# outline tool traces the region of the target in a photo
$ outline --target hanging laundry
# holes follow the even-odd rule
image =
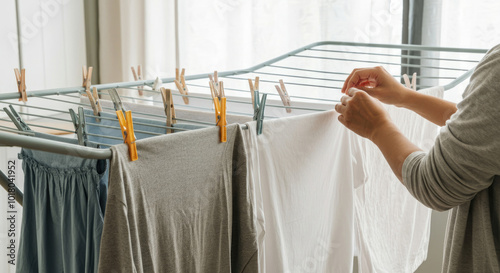
[[[264,121],[264,129],[261,135],[257,135],[255,122],[247,123],[249,129],[244,131],[244,137],[247,148],[249,164],[249,180],[254,191],[253,197],[256,205],[254,212],[257,225],[259,249],[259,272],[315,272],[319,273],[344,272],[352,272],[354,241],[354,214],[353,193],[356,181],[360,181],[355,175],[362,171],[361,166],[351,159],[358,153],[355,135],[347,130],[337,119],[337,114],[333,111]]]
[[[24,193],[23,216],[20,235],[19,256],[16,272],[39,272],[43,273],[62,272],[97,272],[103,221],[104,208],[101,197],[106,195],[107,176],[103,175],[106,169],[106,161],[51,153],[26,149],[22,149],[19,156],[23,160],[24,180]],[[77,140],[36,133],[35,137],[38,137],[70,143],[77,144]],[[97,146],[89,144],[90,148]]]
[[[356,189],[355,204],[357,231],[357,244],[359,252],[358,263],[360,273],[377,272],[396,272],[407,273],[414,272],[426,258],[427,254],[430,232],[431,210],[416,200],[400,182],[394,174],[379,149],[367,139],[363,140],[361,157],[356,159],[363,164],[366,176],[366,182],[360,187]],[[391,118],[395,124],[410,141],[425,151],[429,150],[433,145],[438,132],[438,126],[426,120],[414,112],[393,106],[386,106]],[[442,98],[444,89],[440,86],[417,91],[422,93]]]
[[[247,171],[246,156],[239,125],[227,125],[227,142],[220,143],[218,127],[197,130],[179,134],[172,134],[136,141],[139,160],[130,162],[127,145],[123,144],[111,146],[113,156],[111,161],[108,202],[103,234],[99,268],[101,273],[127,272],[257,272],[258,254],[249,185],[247,185]]]

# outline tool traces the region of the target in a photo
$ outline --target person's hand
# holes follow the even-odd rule
[[[405,96],[409,92],[413,92],[413,90],[407,88],[401,84],[382,67],[378,66],[379,67],[354,69],[345,81],[342,89],[342,93],[346,93],[350,88],[355,87],[364,91],[384,103],[398,106],[402,106]]]
[[[365,92],[356,88],[351,88],[347,90],[347,95],[342,96],[341,103],[335,105],[335,110],[340,114],[338,119],[344,126],[361,136],[373,140],[379,130],[385,130],[387,127],[393,125],[387,112],[379,101],[373,98]]]

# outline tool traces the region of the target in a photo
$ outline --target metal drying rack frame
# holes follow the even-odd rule
[[[409,55],[385,54],[365,52],[354,52],[347,50],[316,49],[322,46],[338,46],[360,48],[394,49],[404,51],[437,52],[483,54],[488,51],[484,49],[473,49],[411,45],[378,44],[350,42],[324,41],[310,44],[249,68],[222,72],[218,73],[219,78],[230,78],[238,75],[251,74],[256,74],[280,76],[287,76],[296,78],[326,80],[321,78],[301,77],[296,75],[259,72],[262,68],[280,68],[293,69],[297,71],[313,72],[342,75],[348,75],[350,71],[335,72],[331,71],[311,70],[300,68],[277,66],[275,64],[288,58],[294,57],[320,59],[334,61],[351,61],[347,59],[325,57],[319,56],[297,55],[306,51],[327,52],[339,52],[363,55],[377,55],[390,58],[395,57],[413,59],[426,59],[474,63],[466,70],[453,68],[427,67],[435,69],[455,70],[461,73],[458,77],[446,78],[452,80],[444,86],[445,91],[451,89],[470,77],[478,60],[444,59]],[[7,146],[15,146],[55,153],[95,159],[110,159],[112,155],[110,149],[102,149],[92,148],[50,140],[33,137],[25,133],[7,129],[0,129],[0,141],[0,145]],[[56,95],[81,94],[85,92],[85,88],[81,86],[49,89],[27,92],[27,98],[37,98]],[[141,86],[153,86],[155,80],[142,80],[140,81],[113,83],[93,85],[98,91],[116,88],[137,88]],[[425,67],[420,65],[383,62],[356,60],[351,60],[367,63],[372,66],[378,63],[389,65],[399,65],[409,67]],[[3,100],[19,99],[19,92],[0,93],[0,102],[7,103]],[[208,79],[209,73],[184,76],[187,82],[202,79]],[[4,173],[0,171],[0,185],[8,191],[9,185],[9,179]],[[16,200],[22,205],[23,194],[16,186]],[[163,83],[174,83],[174,77],[162,78]],[[298,83],[290,83],[301,86],[314,86]],[[272,105],[275,107],[286,108],[285,106]],[[181,97],[186,95],[175,94]],[[327,86],[315,86],[328,88]],[[233,78],[240,81],[240,78]]]

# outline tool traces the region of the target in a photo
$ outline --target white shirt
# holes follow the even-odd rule
[[[249,177],[254,193],[255,211],[258,227],[260,272],[352,272],[354,225],[353,202],[354,182],[361,166],[354,161],[352,156],[357,154],[353,140],[354,134],[346,129],[337,119],[337,114],[332,111],[264,121],[262,135],[256,135],[256,122],[248,123],[249,129],[243,131],[249,164]]]
[[[431,210],[423,205],[412,196],[396,177],[379,149],[373,143],[365,139],[362,145],[362,157],[357,160],[363,164],[366,176],[366,181],[362,186],[356,189],[355,198],[356,225],[357,231],[358,264],[360,273],[375,272],[414,272],[427,257],[430,230]],[[391,106],[386,106],[391,118],[396,125],[408,139],[426,152],[433,146],[439,127],[414,113],[408,110]],[[443,87],[435,87],[418,91],[419,92],[443,98]]]

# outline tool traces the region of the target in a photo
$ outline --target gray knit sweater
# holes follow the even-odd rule
[[[442,272],[500,272],[500,74],[500,44],[490,50],[478,65],[463,96],[464,100],[457,105],[458,110],[442,129],[433,147],[428,153],[416,152],[408,156],[403,165],[403,182],[412,195],[425,205],[433,209],[441,211],[451,209],[449,216]]]

